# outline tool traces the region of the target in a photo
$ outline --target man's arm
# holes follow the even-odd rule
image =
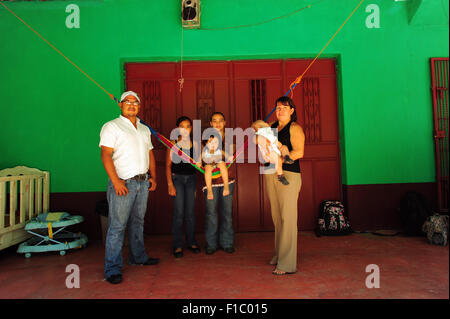
[[[156,165],[154,155],[152,150],[149,150],[149,169],[151,177],[149,179],[151,186],[149,189],[149,191],[153,191],[155,190],[157,185],[156,180]]]
[[[107,174],[113,184],[116,194],[119,196],[128,194],[128,190],[125,184],[125,181],[121,180],[118,176],[112,159],[112,156],[114,149],[106,146],[101,146],[101,159]]]

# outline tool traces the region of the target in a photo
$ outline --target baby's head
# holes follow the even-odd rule
[[[219,141],[217,137],[213,136],[211,136],[207,143],[207,145],[208,149],[212,150],[216,150],[219,146]]]
[[[259,128],[266,127],[270,127],[268,126],[270,125],[265,122],[261,120],[258,120],[253,123],[252,123],[251,127],[256,131],[258,131]]]
[[[271,127],[267,123],[261,120],[258,120],[253,123],[252,123],[251,127],[255,130],[256,133],[260,128],[267,127]],[[266,142],[266,138],[260,137],[262,136],[255,135],[253,142],[259,144],[263,144]]]

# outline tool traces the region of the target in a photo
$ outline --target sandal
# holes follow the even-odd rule
[[[284,158],[284,163],[288,164],[292,164],[296,162],[290,158],[289,155],[286,155]]]
[[[268,264],[274,266],[272,265],[277,265],[277,260],[276,262],[277,258],[275,257],[274,257],[268,262]]]
[[[277,176],[279,181],[284,185],[289,185],[289,183],[285,176],[282,174],[283,175],[279,175]]]
[[[182,250],[178,251],[175,251],[178,249],[174,249],[173,254],[175,258],[179,258],[183,257],[183,252]]]
[[[278,269],[276,269],[272,271],[272,274],[277,275],[285,275],[294,274],[297,272],[288,272],[282,271]]]
[[[201,251],[199,247],[195,245],[191,246],[187,248],[192,251],[194,253],[200,253]]]

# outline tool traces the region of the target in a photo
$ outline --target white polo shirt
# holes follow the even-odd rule
[[[100,134],[100,141],[99,146],[106,146],[114,149],[112,157],[115,168],[119,178],[126,180],[139,174],[144,174],[148,172],[149,168],[149,150],[154,149],[151,140],[151,133],[148,127],[140,123],[140,119],[137,119],[137,130],[130,120],[121,115],[119,117],[103,125]]]

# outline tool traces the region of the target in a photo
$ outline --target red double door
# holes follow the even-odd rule
[[[184,82],[180,92],[181,65],[177,63],[129,63],[125,64],[126,74],[126,89],[136,91],[142,99],[141,118],[158,132],[167,137],[175,126],[177,117],[184,115],[201,120],[203,128],[209,127],[209,115],[215,111],[221,111],[226,117],[226,127],[247,129],[255,119],[264,119],[274,107],[275,99],[287,93],[290,83],[308,67],[310,60],[253,60],[249,61],[185,62],[182,66]],[[300,163],[302,174],[302,186],[298,203],[298,225],[300,230],[311,230],[315,228],[320,201],[328,199],[342,200],[337,97],[335,63],[334,59],[321,59],[316,62],[294,91],[293,99],[297,107],[298,123],[303,127],[306,137],[305,154]],[[233,217],[235,230],[239,232],[252,231],[272,231],[273,227],[270,211],[270,205],[264,188],[263,175],[259,175],[259,163],[242,163],[232,165],[237,181],[235,189],[233,205]],[[166,148],[156,138],[152,137],[157,165],[157,190],[150,195],[144,230],[148,234],[167,234],[171,232],[173,201],[168,195],[165,173],[165,160]],[[197,177],[196,212],[196,232],[204,232],[204,196],[201,190],[203,186],[203,175],[199,173]],[[276,120],[273,114],[269,121]]]

